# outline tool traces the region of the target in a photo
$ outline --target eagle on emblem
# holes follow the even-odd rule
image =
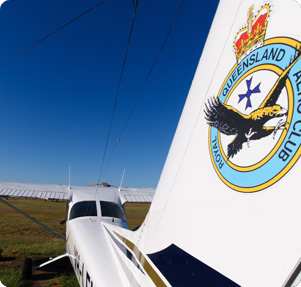
[[[235,135],[234,139],[227,147],[227,159],[234,157],[243,147],[243,143],[247,143],[248,148],[250,145],[250,140],[259,140],[272,134],[274,139],[278,130],[283,130],[288,122],[282,119],[279,120],[275,127],[265,126],[268,121],[274,118],[279,118],[287,115],[287,110],[280,106],[277,102],[282,90],[285,86],[290,71],[293,66],[301,57],[301,52],[298,48],[294,58],[286,69],[281,74],[276,82],[264,100],[259,107],[248,115],[243,114],[231,106],[221,103],[219,99],[212,98],[208,100],[204,110],[205,114],[205,118],[210,126],[217,128],[220,132],[226,135]]]

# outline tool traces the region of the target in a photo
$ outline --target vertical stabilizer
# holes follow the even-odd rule
[[[172,286],[184,286],[176,283],[188,282],[193,286],[283,286],[301,258],[301,230],[299,226],[301,194],[299,183],[300,174],[301,112],[300,100],[301,90],[301,62],[300,58],[301,36],[299,21],[301,17],[301,6],[294,0],[255,1],[221,0],[201,58],[166,162],[157,189],[151,208],[140,234],[139,247]],[[190,263],[185,269],[185,261]],[[176,275],[171,280],[170,274]]]

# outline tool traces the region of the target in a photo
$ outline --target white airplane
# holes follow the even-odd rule
[[[94,269],[103,261],[102,265],[114,269],[114,257],[109,256],[112,248],[107,237],[108,233],[106,225],[117,226],[124,229],[128,229],[126,216],[124,206],[124,202],[151,202],[155,191],[154,189],[146,188],[128,188],[85,186],[81,187],[60,185],[15,183],[7,182],[0,182],[0,202],[6,204],[59,237],[66,241],[66,253],[50,260],[38,266],[33,266],[33,261],[29,258],[25,259],[22,272],[25,278],[30,278],[34,269],[43,267],[65,257],[69,256],[73,267],[81,286],[97,286],[101,282],[108,280],[111,273],[107,271],[99,277],[94,276]],[[66,238],[32,217],[17,208],[3,198],[31,198],[47,200],[63,200],[68,202],[68,219],[66,222]],[[104,282],[110,282],[114,285],[106,285],[108,286],[123,286],[117,284],[121,278],[117,277]]]
[[[232,286],[256,287],[279,286],[297,286],[301,278],[301,231],[299,227],[301,198],[299,160],[301,148],[301,8],[299,2],[292,0],[221,0],[219,5],[201,58],[149,212],[142,226],[137,231],[131,231],[124,227],[123,209],[113,203],[123,204],[123,199],[105,198],[74,190],[70,199],[67,224],[67,252],[81,286]],[[5,194],[13,196],[13,190]]]

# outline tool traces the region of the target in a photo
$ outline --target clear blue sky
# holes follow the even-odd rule
[[[0,181],[64,184],[68,184],[68,166],[71,165],[71,181],[73,185],[85,185],[97,182],[119,80],[124,55],[134,10],[131,0],[109,0],[104,4],[26,52],[0,67]],[[105,181],[118,186],[125,167],[124,186],[137,187],[156,187],[175,131],[219,0],[202,1],[198,0],[186,0],[179,16],[119,144],[100,181]],[[139,0],[136,18],[118,101],[105,163],[110,154],[168,30],[182,1],[178,0]],[[4,61],[101,1],[91,0],[10,0],[3,4],[0,10],[0,62]]]

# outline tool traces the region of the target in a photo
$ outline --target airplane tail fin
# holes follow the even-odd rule
[[[299,183],[300,179],[301,125],[300,91],[301,87],[301,60],[294,61],[284,87],[279,87],[280,92],[276,100],[268,93],[289,64],[300,42],[300,31],[294,21],[301,18],[301,8],[295,0],[258,1],[222,0],[219,5],[175,135],[148,215],[139,235],[139,248],[144,252],[172,286],[183,286],[178,283],[189,282],[190,286],[279,286],[294,279],[287,279],[296,270],[301,254],[301,231],[299,227],[301,194]],[[205,103],[215,97],[228,108],[218,117],[219,125],[209,126],[206,120]],[[227,159],[227,147],[235,137],[240,138],[242,147],[233,157]],[[281,115],[275,107],[260,107],[268,95],[278,105],[288,111],[286,115]],[[286,128],[278,128],[277,122],[281,119],[288,123]],[[251,92],[260,83],[260,93]],[[245,94],[246,98],[239,101],[240,94]],[[247,100],[252,104],[246,107]]]

